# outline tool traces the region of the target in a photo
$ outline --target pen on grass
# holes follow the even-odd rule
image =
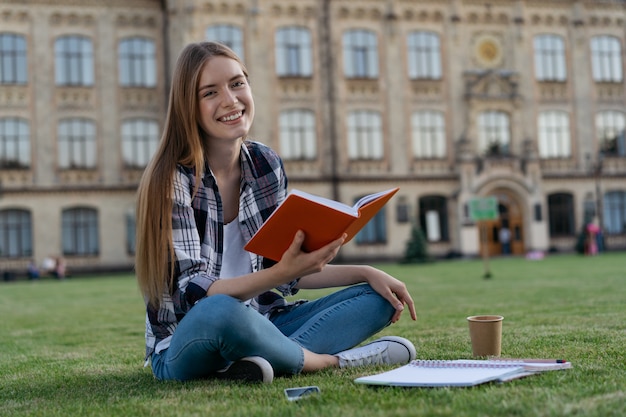
[[[495,358],[492,360],[497,360],[511,362],[535,363],[551,363],[560,364],[567,363],[567,360],[563,359],[534,359],[530,358],[526,359],[522,358],[523,359],[517,358]]]

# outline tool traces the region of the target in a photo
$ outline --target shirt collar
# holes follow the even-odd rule
[[[241,161],[242,177],[243,181],[250,186],[252,186],[257,182],[258,174],[251,157],[248,147],[248,142],[244,140],[241,147],[240,160]]]

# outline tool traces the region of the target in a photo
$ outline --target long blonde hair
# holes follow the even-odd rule
[[[172,238],[172,207],[173,179],[177,164],[193,168],[198,186],[206,162],[206,136],[200,127],[198,119],[199,100],[197,91],[201,71],[208,60],[216,56],[222,56],[233,59],[239,63],[246,77],[248,73],[241,59],[229,48],[222,44],[211,42],[200,42],[187,45],[180,54],[174,70],[165,125],[158,149],[143,173],[138,189],[136,213],[136,241],[135,270],[139,287],[147,302],[155,306],[159,305],[165,292],[172,291],[174,272],[174,254]]]

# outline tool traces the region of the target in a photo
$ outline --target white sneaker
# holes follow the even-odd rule
[[[226,368],[217,372],[217,378],[221,379],[254,383],[255,382],[272,383],[274,375],[273,369],[270,363],[265,359],[259,356],[251,356],[249,357],[245,357],[232,363]]]
[[[363,346],[350,349],[339,353],[335,355],[339,358],[339,365],[341,368],[368,365],[386,365],[405,364],[416,358],[416,350],[413,344],[408,340],[404,338],[395,336],[385,336],[370,343]]]

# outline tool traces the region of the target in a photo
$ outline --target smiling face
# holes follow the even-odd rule
[[[205,133],[211,140],[228,141],[237,140],[246,136],[251,126],[254,116],[254,104],[249,84],[241,66],[238,62],[230,58],[222,56],[214,56],[207,61],[201,71],[197,90],[199,107],[198,122]]]

